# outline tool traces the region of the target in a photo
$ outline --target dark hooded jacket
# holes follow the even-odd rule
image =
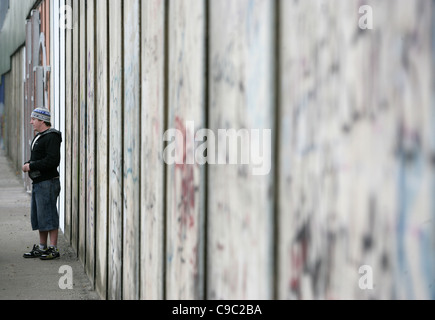
[[[59,177],[58,167],[59,167],[61,157],[60,154],[60,148],[62,141],[62,133],[54,129],[49,129],[36,135],[32,142],[31,146],[34,146],[31,150],[31,159],[26,163],[30,163],[30,170],[29,175],[34,184],[37,183],[53,179]]]

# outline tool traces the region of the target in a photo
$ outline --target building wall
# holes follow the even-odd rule
[[[12,67],[11,61],[10,57],[15,54],[17,48],[21,47],[25,40],[26,30],[25,24],[23,23],[37,0],[22,0],[18,1],[2,1],[2,5],[0,7],[0,13],[2,21],[0,37],[0,74],[6,74]]]
[[[368,1],[310,0],[305,1],[231,0],[141,0],[107,1],[98,0],[66,0],[72,11],[72,28],[50,36],[52,44],[65,40],[64,50],[55,54],[65,59],[65,95],[60,94],[59,110],[64,128],[64,232],[102,298],[119,299],[435,299],[434,200],[435,109],[433,93],[434,2],[430,1]],[[271,166],[269,174],[253,175],[256,164],[188,164],[201,142],[194,139],[195,134],[206,128],[214,132],[217,146],[219,129],[271,130]],[[18,107],[6,93],[5,110],[7,130],[19,130]],[[360,7],[369,4],[373,10],[373,29],[362,29]],[[175,145],[174,154],[184,160],[182,164],[166,165],[164,149]],[[178,129],[183,138],[173,143],[164,139],[167,129]],[[11,89],[15,67],[5,77],[6,92],[17,92]],[[7,153],[20,164],[19,156],[10,146]],[[257,150],[251,145],[251,151],[267,152],[267,144]],[[235,149],[246,150],[243,143]],[[17,124],[9,125],[11,116]]]
[[[3,150],[4,148],[5,126],[5,79],[4,81],[5,77],[3,74],[0,78],[1,82],[0,83],[0,149]]]
[[[23,134],[23,127],[24,81],[23,70],[25,49],[21,46],[11,58],[11,69],[8,73],[4,74],[4,104],[2,124],[3,130],[3,149],[12,161],[14,170],[20,175],[24,157]]]

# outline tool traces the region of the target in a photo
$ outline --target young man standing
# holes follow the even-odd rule
[[[34,245],[32,251],[24,254],[24,258],[39,258],[43,260],[57,259],[60,255],[57,246],[59,223],[59,215],[57,209],[57,201],[60,191],[60,186],[59,173],[57,169],[60,163],[60,148],[62,141],[62,137],[60,132],[51,128],[51,115],[49,110],[45,108],[37,108],[32,112],[30,123],[38,134],[34,138],[31,145],[31,159],[23,165],[23,172],[28,173],[33,183],[32,189],[31,212],[31,224],[34,231],[39,230],[39,245]],[[47,248],[48,236],[50,236],[50,246]]]

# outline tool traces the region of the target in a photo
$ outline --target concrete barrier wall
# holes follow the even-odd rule
[[[141,138],[141,182],[140,187],[141,211],[146,213],[141,215],[141,228],[147,237],[141,237],[140,247],[141,266],[148,272],[141,272],[140,284],[141,298],[148,299],[162,299],[164,295],[165,274],[164,241],[166,198],[164,164],[161,151],[164,146],[163,139],[156,139],[152,137],[162,137],[165,127],[167,96],[165,88],[168,80],[166,76],[167,56],[166,45],[166,23],[167,1],[147,1],[142,3],[141,42],[141,54],[142,58],[141,69],[141,136],[146,138]]]
[[[248,165],[215,165],[209,167],[208,175],[207,232],[208,236],[207,251],[207,295],[214,299],[269,299],[273,297],[274,277],[274,190],[273,186],[274,172],[272,168],[261,175],[254,175],[253,164]],[[267,0],[251,1],[232,1],[210,1],[209,40],[209,102],[208,125],[217,136],[220,129],[247,129],[252,142],[253,130],[273,129],[275,118],[275,63],[275,53],[276,43],[275,25],[276,3]],[[239,148],[243,150],[243,144],[249,144],[250,140],[244,140]],[[251,144],[249,152],[253,151],[255,144]],[[268,146],[272,147],[273,141],[269,141]],[[217,138],[219,144],[222,138]],[[265,136],[263,130],[260,135]]]
[[[349,297],[383,299],[396,298],[413,299],[433,296],[434,264],[434,233],[433,173],[433,132],[432,70],[431,37],[433,15],[431,2],[418,1],[412,2],[364,1],[373,8],[374,30],[358,29],[359,1],[307,1],[296,4],[283,1],[280,10],[280,53],[281,68],[279,132],[279,256],[279,296],[285,298],[313,298],[340,299]],[[373,290],[360,290],[358,267],[367,265],[373,268]]]
[[[123,1],[71,0],[65,3],[73,8],[73,30],[65,30],[65,200],[65,235],[83,262],[86,272],[102,297],[110,299],[435,299],[434,170],[435,139],[434,80],[434,5],[432,1],[368,1],[312,0],[303,1],[233,0],[127,0]],[[22,123],[15,114],[20,112],[11,95],[5,94],[8,154],[19,163],[20,159],[13,146],[22,143],[12,135]],[[236,146],[221,149],[231,130],[236,131]],[[6,93],[13,91],[14,80],[14,68],[5,78]],[[254,163],[260,155],[266,155],[270,147],[270,163]],[[171,157],[183,161],[169,164]],[[17,124],[8,124],[11,117]],[[208,165],[200,163],[206,157]]]
[[[0,78],[0,129],[0,149],[4,149],[5,126],[5,77],[3,74]]]

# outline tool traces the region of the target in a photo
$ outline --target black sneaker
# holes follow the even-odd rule
[[[32,251],[29,252],[24,254],[23,257],[26,258],[39,258],[44,254],[46,254],[48,250],[47,249],[43,250],[40,249],[39,245],[34,244]]]
[[[40,256],[40,259],[43,260],[52,260],[60,257],[60,254],[58,249],[51,246],[50,246],[45,253]]]

